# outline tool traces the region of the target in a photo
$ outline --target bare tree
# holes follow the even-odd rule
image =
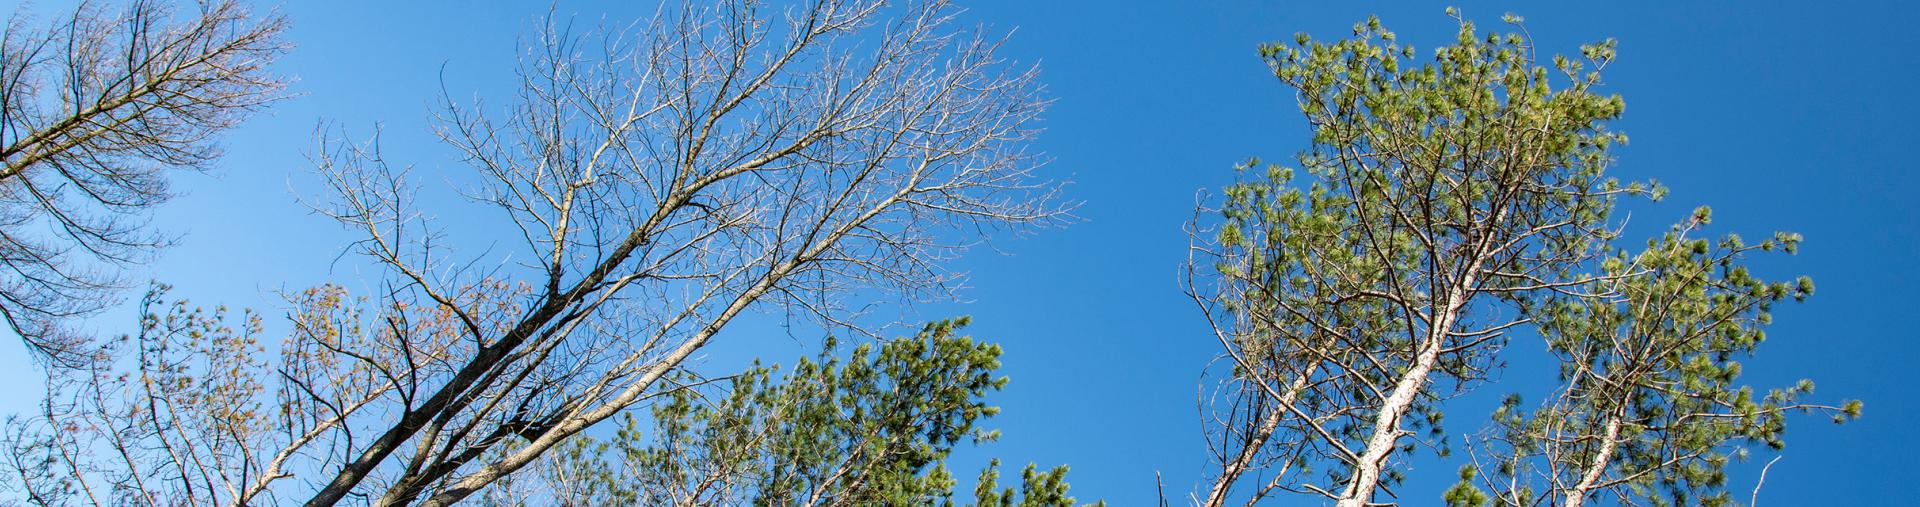
[[[122,287],[117,268],[140,261],[168,240],[145,227],[143,212],[168,198],[167,170],[204,170],[221,154],[211,139],[279,97],[283,82],[266,69],[288,46],[279,39],[286,25],[280,17],[254,17],[236,0],[208,0],[183,11],[163,2],[137,0],[119,10],[84,1],[69,15],[40,28],[18,10],[0,35],[0,185],[0,314],[34,351],[66,363],[79,340],[63,330],[62,320],[106,307],[113,290]]]
[[[265,373],[259,318],[250,312],[235,316],[223,309],[205,310],[163,298],[167,288],[157,285],[141,300],[139,330],[123,339],[102,343],[96,353],[111,353],[115,361],[91,361],[49,371],[48,395],[37,418],[9,420],[4,459],[25,499],[37,505],[151,505],[248,504],[259,492],[244,487],[247,477],[226,475],[229,470],[258,473],[261,467],[251,461],[254,443],[272,436],[276,415],[260,401],[265,385],[257,375]]]
[[[370,502],[379,505],[447,505],[470,497],[584,430],[673,388],[676,370],[745,312],[762,309],[815,318],[823,325],[875,332],[847,310],[876,297],[941,298],[954,286],[942,262],[997,227],[1017,231],[1061,217],[1054,186],[1032,178],[1040,159],[1025,149],[1044,106],[1033,68],[1009,65],[993,55],[998,41],[959,27],[945,1],[816,0],[784,9],[743,0],[711,5],[689,1],[629,29],[577,34],[550,22],[525,54],[519,100],[498,113],[448,100],[439,119],[441,137],[467,162],[470,203],[500,218],[493,227],[461,230],[507,231],[518,251],[504,264],[494,252],[456,260],[447,245],[487,244],[489,237],[451,236],[431,219],[463,208],[421,209],[408,171],[388,165],[375,143],[325,141],[315,160],[333,196],[316,208],[361,234],[353,247],[386,273],[380,292],[356,298],[327,287],[294,296],[294,329],[274,360],[245,363],[268,431],[246,433],[228,459],[189,459],[192,453],[150,454],[122,466],[167,469],[144,487],[195,504]],[[155,406],[151,392],[108,393],[119,404]],[[145,440],[118,445],[109,433],[95,448],[163,448]],[[155,424],[149,436],[185,445],[192,440]],[[88,414],[51,414],[52,425]]]
[[[1217,396],[1203,400],[1219,467],[1202,505],[1224,505],[1239,484],[1252,504],[1279,490],[1321,495],[1342,507],[1368,506],[1398,478],[1394,459],[1424,444],[1441,445],[1440,434],[1438,402],[1486,378],[1507,331],[1530,322],[1524,310],[1544,294],[1581,292],[1594,278],[1581,271],[1613,233],[1607,220],[1616,196],[1645,190],[1606,178],[1609,146],[1621,138],[1604,126],[1623,110],[1619,98],[1599,93],[1599,68],[1613,57],[1610,42],[1583,48],[1584,59],[1555,58],[1552,67],[1536,64],[1532,44],[1523,32],[1482,34],[1462,19],[1455,45],[1439,47],[1427,63],[1374,20],[1356,25],[1354,39],[1318,43],[1302,34],[1296,43],[1262,48],[1278,79],[1294,90],[1315,137],[1300,161],[1309,181],[1294,182],[1293,170],[1251,163],[1244,182],[1229,187],[1216,211],[1221,221],[1196,228],[1187,284],[1224,350]]]

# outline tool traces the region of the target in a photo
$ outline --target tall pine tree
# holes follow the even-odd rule
[[[1294,90],[1313,133],[1312,144],[1298,159],[1304,179],[1290,169],[1248,164],[1249,178],[1227,189],[1216,234],[1196,242],[1193,292],[1212,321],[1232,367],[1221,424],[1213,430],[1221,465],[1205,506],[1221,505],[1251,468],[1267,467],[1272,481],[1245,490],[1259,498],[1277,489],[1316,492],[1344,507],[1366,506],[1397,477],[1398,457],[1416,447],[1415,436],[1438,432],[1437,401],[1484,378],[1507,331],[1526,322],[1519,309],[1546,295],[1592,282],[1579,268],[1593,260],[1610,234],[1608,218],[1617,195],[1646,192],[1641,185],[1623,185],[1605,175],[1611,147],[1623,138],[1605,127],[1624,109],[1620,97],[1599,92],[1599,69],[1614,57],[1612,42],[1582,47],[1582,56],[1539,64],[1525,31],[1484,34],[1462,18],[1455,43],[1435,49],[1427,62],[1373,18],[1354,27],[1354,38],[1324,43],[1300,34],[1294,43],[1261,48],[1279,80]]]

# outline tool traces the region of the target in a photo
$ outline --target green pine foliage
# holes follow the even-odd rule
[[[999,410],[983,401],[984,396],[1005,386],[1008,378],[997,374],[1001,347],[955,334],[968,322],[965,318],[929,324],[914,337],[856,346],[840,358],[832,339],[816,358],[800,360],[792,369],[760,365],[729,379],[704,380],[684,374],[680,387],[664,392],[648,418],[628,416],[608,441],[582,437],[550,458],[539,476],[547,492],[571,505],[740,505],[775,506],[870,505],[956,505],[956,480],[945,465],[955,446],[992,440],[998,434],[979,425]],[[980,474],[972,505],[983,507],[1074,507],[1064,466],[1042,471],[1029,464],[1018,487],[1000,487],[997,460]],[[491,497],[506,498],[516,493],[505,487]]]
[[[1860,416],[1860,401],[1823,405],[1802,400],[1815,388],[1810,380],[1761,392],[1741,383],[1742,360],[1756,355],[1777,303],[1805,300],[1815,289],[1810,279],[1764,280],[1746,265],[1751,254],[1796,253],[1802,237],[1784,231],[1763,242],[1749,243],[1732,233],[1715,240],[1691,237],[1711,221],[1710,209],[1702,207],[1685,223],[1650,241],[1641,253],[1616,252],[1599,264],[1605,276],[1579,293],[1568,293],[1532,311],[1552,353],[1561,359],[1561,385],[1554,399],[1529,414],[1518,397],[1509,397],[1494,416],[1488,455],[1499,462],[1487,484],[1502,485],[1503,505],[1573,504],[1588,497],[1618,498],[1635,504],[1724,506],[1736,503],[1727,489],[1727,465],[1745,458],[1755,444],[1782,450],[1788,414],[1818,411],[1841,423]]]
[[[1040,472],[1034,464],[1030,464],[1023,470],[1020,487],[1017,491],[1010,487],[999,489],[999,460],[994,460],[981,474],[977,482],[974,505],[978,507],[1074,507],[1075,499],[1067,494],[1069,488],[1064,479],[1068,468],[1064,465]],[[954,505],[951,495],[941,497],[939,505],[948,506]],[[1103,501],[1092,505],[1104,505]]]
[[[1395,456],[1419,447],[1418,437],[1444,451],[1437,401],[1486,377],[1507,331],[1520,323],[1515,310],[1554,288],[1577,283],[1579,269],[1608,237],[1608,216],[1618,195],[1650,192],[1648,185],[1622,183],[1606,175],[1610,148],[1625,140],[1606,126],[1624,110],[1620,97],[1600,92],[1598,69],[1613,58],[1612,42],[1584,47],[1581,58],[1557,58],[1540,65],[1525,32],[1484,32],[1462,19],[1454,44],[1423,52],[1403,43],[1376,19],[1368,19],[1347,39],[1323,42],[1302,34],[1291,44],[1266,45],[1260,50],[1280,81],[1292,88],[1313,134],[1311,146],[1297,158],[1301,171],[1254,162],[1242,167],[1243,180],[1225,189],[1217,235],[1204,248],[1218,273],[1215,320],[1234,361],[1240,397],[1261,399],[1275,415],[1274,438],[1254,438],[1294,474],[1317,469],[1324,477],[1300,477],[1303,487],[1357,506],[1400,474]],[[1257,434],[1261,428],[1225,429],[1221,434]]]
[[[1742,360],[1756,353],[1775,304],[1811,295],[1810,280],[1766,281],[1745,266],[1750,254],[1795,251],[1801,238],[1785,232],[1753,245],[1732,234],[1714,242],[1691,236],[1710,218],[1705,210],[1634,255],[1622,250],[1614,212],[1621,196],[1663,197],[1664,187],[1609,177],[1613,149],[1627,140],[1608,126],[1626,110],[1621,96],[1604,91],[1601,71],[1617,57],[1613,40],[1582,46],[1578,55],[1544,59],[1518,16],[1505,16],[1509,31],[1483,31],[1450,9],[1460,28],[1450,44],[1422,52],[1373,19],[1355,25],[1352,38],[1325,41],[1306,36],[1260,48],[1277,78],[1293,90],[1314,136],[1295,169],[1253,161],[1241,167],[1242,179],[1224,190],[1213,235],[1196,239],[1196,265],[1213,279],[1190,285],[1225,350],[1222,363],[1230,366],[1209,427],[1220,466],[1205,506],[1225,505],[1243,477],[1265,477],[1263,485],[1236,489],[1256,502],[1274,490],[1316,494],[1344,507],[1368,505],[1407,474],[1405,455],[1424,447],[1451,455],[1442,431],[1446,400],[1480,384],[1502,366],[1512,337],[1538,334],[1562,365],[1558,397],[1529,412],[1516,397],[1501,407],[1491,428],[1469,440],[1476,448],[1459,484],[1442,494],[1447,505],[1577,505],[1600,496],[1638,505],[1726,505],[1726,466],[1745,457],[1750,443],[1780,449],[1788,415],[1817,410],[1842,421],[1858,416],[1860,404],[1808,404],[1811,382],[1760,392],[1739,382]]]
[[[1491,499],[1485,492],[1474,486],[1472,480],[1477,474],[1477,469],[1472,465],[1465,465],[1459,471],[1460,481],[1443,493],[1443,500],[1448,507],[1486,507]]]

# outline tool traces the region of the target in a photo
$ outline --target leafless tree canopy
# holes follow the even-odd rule
[[[360,234],[352,249],[379,264],[387,276],[376,294],[355,297],[333,286],[293,295],[293,332],[270,359],[237,351],[186,370],[197,379],[234,378],[244,395],[231,397],[264,422],[237,424],[212,411],[192,412],[210,423],[178,424],[153,417],[176,399],[169,392],[148,390],[159,374],[87,376],[55,390],[76,400],[104,391],[106,408],[53,401],[44,419],[80,427],[81,442],[16,431],[14,463],[100,464],[159,471],[140,481],[112,481],[112,474],[82,473],[136,498],[191,504],[295,503],[450,504],[527,465],[571,436],[672,387],[672,372],[743,313],[757,308],[795,312],[831,326],[857,326],[847,311],[879,293],[938,298],[950,289],[953,276],[940,263],[994,228],[1018,230],[1057,219],[1056,186],[1032,178],[1040,159],[1025,149],[1044,106],[1032,68],[1011,65],[992,54],[998,42],[957,26],[954,8],[942,1],[817,0],[789,8],[742,0],[712,5],[690,1],[639,25],[581,34],[553,21],[529,45],[521,63],[519,95],[505,109],[448,100],[439,117],[439,135],[464,158],[470,208],[422,209],[408,171],[384,160],[377,144],[324,140],[315,164],[333,195],[315,208]],[[431,216],[498,217],[490,231],[510,231],[514,246],[456,255],[447,246],[489,242],[447,234]],[[113,355],[154,354],[151,339],[114,343]],[[219,433],[222,446],[206,446],[197,430]]]
[[[205,169],[221,153],[209,140],[278,97],[283,83],[266,68],[288,46],[279,39],[285,25],[278,17],[256,18],[232,0],[210,0],[183,10],[158,2],[138,0],[123,8],[84,3],[67,16],[42,24],[17,11],[0,34],[0,206],[0,316],[36,350],[63,362],[78,340],[62,332],[61,320],[102,308],[111,300],[109,291],[121,285],[115,268],[138,261],[167,240],[146,228],[142,212],[170,196],[164,173],[170,169]]]

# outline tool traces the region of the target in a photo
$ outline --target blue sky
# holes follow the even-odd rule
[[[1425,49],[1449,41],[1453,28],[1441,2],[998,2],[972,4],[967,20],[1016,32],[1005,52],[1016,59],[1040,62],[1054,105],[1037,146],[1056,160],[1044,173],[1070,182],[1081,222],[973,252],[956,266],[971,274],[966,302],[913,307],[918,318],[972,315],[974,336],[1003,343],[1011,385],[999,396],[1001,441],[962,454],[960,470],[968,471],[991,454],[1011,463],[1070,464],[1075,493],[1121,505],[1150,505],[1157,471],[1174,497],[1194,489],[1205,459],[1195,398],[1200,372],[1217,350],[1177,281],[1197,193],[1230,182],[1233,163],[1254,155],[1283,160],[1304,147],[1307,136],[1288,91],[1272,79],[1253,48],[1304,31],[1322,37],[1343,37],[1353,23],[1375,12],[1405,40]],[[1630,238],[1645,237],[1702,204],[1714,206],[1717,230],[1759,237],[1778,229],[1802,232],[1807,239],[1799,256],[1766,258],[1759,269],[1774,276],[1809,274],[1820,287],[1814,299],[1780,309],[1760,357],[1748,363],[1746,380],[1765,387],[1813,377],[1823,398],[1863,398],[1866,417],[1842,427],[1808,416],[1793,421],[1785,456],[1769,473],[1762,500],[1774,506],[1900,500],[1910,496],[1911,453],[1920,449],[1910,368],[1920,356],[1908,292],[1920,284],[1920,208],[1909,195],[1920,183],[1908,154],[1916,139],[1915,58],[1907,31],[1920,24],[1915,7],[1899,2],[1677,2],[1624,6],[1578,3],[1456,2],[1465,14],[1489,26],[1507,11],[1522,14],[1543,50],[1572,53],[1581,42],[1619,38],[1619,61],[1607,69],[1608,88],[1626,97],[1627,113],[1615,126],[1633,139],[1618,155],[1617,176],[1660,179],[1673,190],[1662,203],[1631,203]],[[186,194],[159,212],[155,223],[185,240],[140,276],[167,281],[198,302],[275,309],[272,291],[365,277],[334,259],[348,238],[326,219],[308,214],[294,197],[312,193],[303,153],[323,120],[362,136],[381,126],[390,158],[445,170],[456,165],[428,136],[425,117],[443,82],[454,95],[507,99],[518,38],[545,9],[531,4],[475,4],[438,0],[412,3],[353,1],[287,3],[296,50],[282,61],[301,95],[227,136],[228,157],[213,175],[186,175],[175,182]],[[1459,401],[1447,421],[1455,435],[1478,428],[1490,398],[1550,380],[1551,367],[1532,343],[1516,343],[1501,381]],[[36,378],[14,343],[6,343],[0,379],[19,387],[0,395],[0,408],[16,412],[34,403]],[[1432,504],[1459,462],[1421,459],[1400,491],[1406,505]],[[758,354],[785,363],[805,350],[790,340],[740,333],[717,340],[715,354]],[[649,9],[567,1],[555,8],[585,20],[624,20]],[[88,324],[101,332],[121,332],[133,323],[122,310]],[[1739,466],[1730,484],[1744,499],[1759,466]]]

